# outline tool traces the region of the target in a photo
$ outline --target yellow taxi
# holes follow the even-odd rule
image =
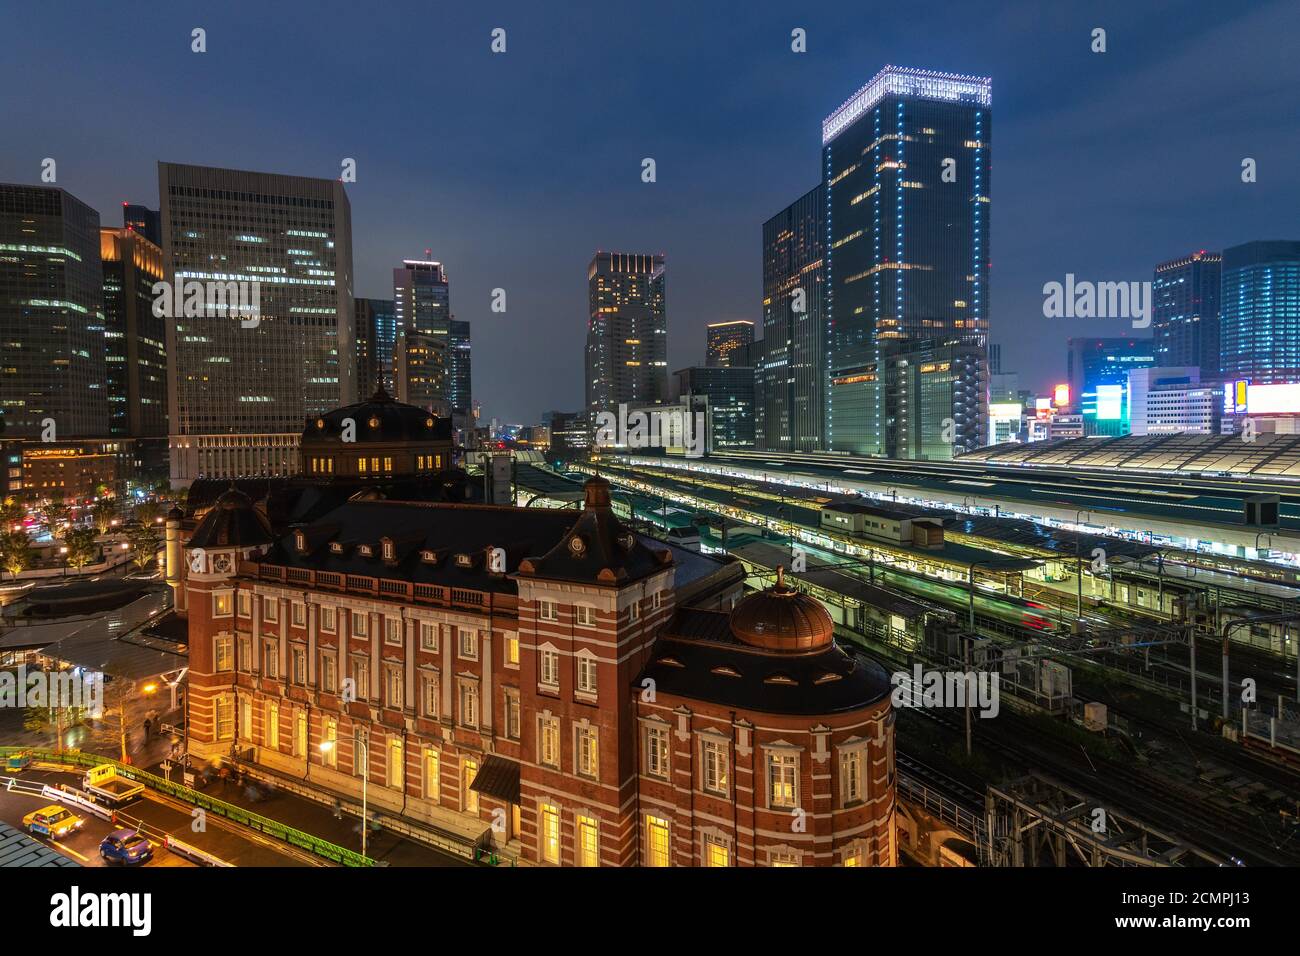
[[[57,805],[50,805],[26,815],[23,819],[23,824],[32,835],[43,836],[53,839],[61,839],[83,828],[85,821],[67,809]]]

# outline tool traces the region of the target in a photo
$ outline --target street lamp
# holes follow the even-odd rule
[[[363,782],[362,791],[361,832],[361,855],[366,857],[367,849],[367,840],[369,823],[368,818],[368,785],[369,767],[368,732],[364,731],[362,737],[358,738],[358,743],[361,749],[363,770],[362,777]],[[324,740],[319,745],[319,749],[322,754],[327,754],[336,748],[336,740]]]

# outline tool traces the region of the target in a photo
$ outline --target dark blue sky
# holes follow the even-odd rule
[[[57,158],[60,183],[117,226],[122,199],[156,204],[158,159],[337,178],[343,157],[357,158],[359,181],[351,186],[357,295],[389,297],[392,265],[429,248],[451,273],[453,312],[474,324],[474,392],[488,416],[532,422],[546,409],[581,407],[587,262],[596,248],[666,254],[671,369],[701,362],[707,321],[761,316],[760,223],[817,182],[821,120],[887,63],[993,76],[991,330],[1023,384],[1043,389],[1063,377],[1067,336],[1131,332],[1122,321],[1043,319],[1041,286],[1068,273],[1095,280],[1146,280],[1161,259],[1256,238],[1300,238],[1300,3],[977,3],[591,3],[539,4],[341,3],[5,4],[0,42],[0,181],[38,182],[41,158]],[[492,55],[488,35],[498,25],[508,30],[508,53]],[[208,53],[190,53],[190,29],[207,29]],[[1242,157],[1258,160],[1258,183],[1240,183]],[[1089,51],[1093,27],[1107,29],[1108,53]],[[790,52],[792,28],[807,29],[808,53]],[[492,288],[507,289],[508,312],[489,311]],[[656,158],[658,183],[640,182],[640,162]]]

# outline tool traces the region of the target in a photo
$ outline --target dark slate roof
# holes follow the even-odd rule
[[[553,509],[524,509],[502,506],[373,500],[356,500],[345,503],[314,522],[291,529],[278,538],[262,562],[282,566],[491,591],[515,592],[515,583],[508,577],[528,556],[547,552],[568,533],[580,516],[576,511]],[[487,549],[502,548],[506,553],[506,575],[487,572]],[[383,559],[381,543],[385,537],[395,542],[395,561]],[[469,567],[458,564],[455,556],[464,554],[470,557]],[[306,552],[298,548],[298,531],[302,532]],[[361,545],[371,546],[370,556],[360,552]],[[435,560],[425,560],[428,551]]]
[[[338,408],[308,421],[302,437],[305,442],[328,440],[342,442],[345,419],[351,419],[355,424],[354,443],[415,441],[430,440],[449,442],[452,436],[452,422],[450,418],[438,416],[428,410],[392,399],[381,387],[369,400]]]
[[[471,785],[471,789],[485,795],[510,804],[520,805],[520,764],[496,754],[491,754],[486,756]]]
[[[653,548],[641,537],[628,530],[612,511],[608,480],[596,477],[587,481],[585,507],[577,521],[561,541],[540,557],[526,559],[519,567],[519,575],[594,584],[621,585],[647,576],[673,563],[673,552],[664,547]]]
[[[275,539],[270,524],[266,517],[254,504],[248,495],[233,487],[219,498],[200,523],[188,542],[190,548],[221,548],[232,547],[241,548],[258,546],[270,543]]]
[[[63,855],[7,824],[0,822],[0,867],[80,867],[80,863]]]
[[[725,612],[682,609],[655,644],[652,659],[637,678],[638,685],[647,677],[655,681],[655,691],[750,712],[787,715],[830,714],[854,710],[876,703],[890,694],[892,686],[888,675],[880,665],[860,654],[851,654],[836,644],[814,653],[795,654],[767,652],[747,646],[731,635]]]

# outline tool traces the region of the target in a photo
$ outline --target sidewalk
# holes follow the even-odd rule
[[[361,852],[360,820],[355,816],[345,814],[337,818],[331,807],[285,791],[279,791],[267,799],[256,799],[251,787],[241,788],[230,781],[214,779],[202,792],[206,795],[292,827],[353,851]],[[371,830],[367,840],[366,856],[392,866],[415,867],[443,867],[471,865],[469,861],[386,830]],[[165,777],[158,760],[146,767],[150,773]],[[174,761],[170,779],[180,783],[180,766]]]

